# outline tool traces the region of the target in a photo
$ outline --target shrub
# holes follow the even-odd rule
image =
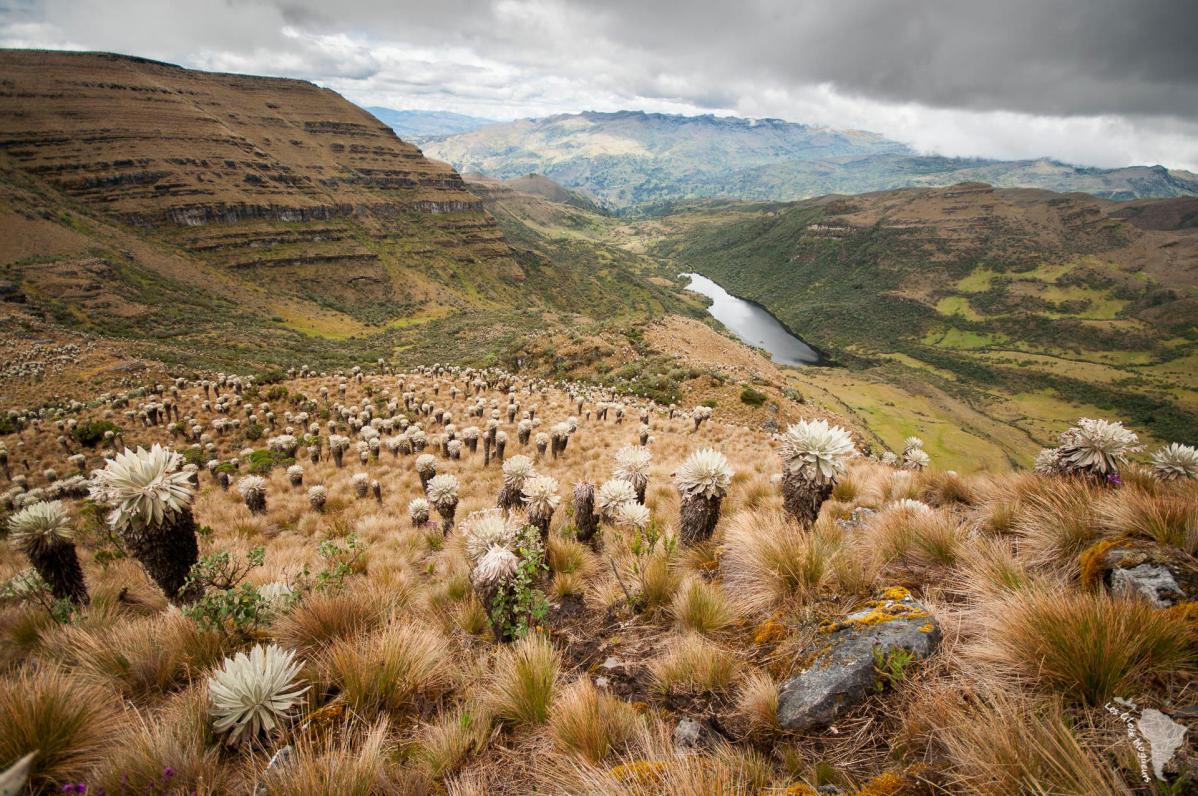
[[[76,425],[71,432],[72,438],[81,445],[90,448],[94,448],[104,440],[106,432],[110,431],[117,435],[122,430],[111,421],[85,421]]]
[[[756,407],[762,406],[766,401],[769,396],[748,386],[745,386],[740,393],[740,401],[745,404]]]

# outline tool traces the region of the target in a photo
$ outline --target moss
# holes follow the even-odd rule
[[[771,618],[757,626],[754,633],[754,644],[761,646],[768,644],[777,643],[786,637],[788,633],[786,627],[775,619]]]
[[[1185,623],[1194,633],[1198,634],[1198,601],[1183,601],[1165,609],[1165,612],[1171,617],[1179,620]]]
[[[1117,544],[1118,540],[1113,538],[1108,538],[1101,540],[1082,552],[1079,557],[1080,579],[1080,584],[1083,589],[1093,591],[1102,583],[1106,570],[1106,553]]]
[[[781,796],[818,796],[819,791],[806,783],[796,783],[789,786],[782,792]]]
[[[854,796],[898,796],[902,794],[911,792],[912,782],[905,774],[892,771],[887,771],[868,780],[865,785],[855,792]]]
[[[618,765],[610,769],[610,773],[620,782],[624,784],[634,784],[644,786],[654,785],[660,781],[669,764],[665,761],[638,760]]]

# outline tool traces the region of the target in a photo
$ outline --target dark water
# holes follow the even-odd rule
[[[779,321],[760,305],[731,295],[715,282],[699,274],[681,274],[690,279],[687,289],[710,297],[713,302],[709,309],[710,314],[749,345],[763,349],[769,353],[775,362],[785,365],[799,365],[820,364],[822,356],[799,338],[788,331]]]

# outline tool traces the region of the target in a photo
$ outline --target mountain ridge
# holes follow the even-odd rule
[[[625,212],[680,199],[713,197],[791,201],[832,193],[857,193],[903,187],[937,186],[980,180],[1002,187],[1035,187],[1067,192],[1077,190],[1106,198],[1126,199],[1198,194],[1198,174],[1156,166],[1132,166],[1115,169],[1075,166],[1048,158],[1008,161],[984,158],[955,158],[917,153],[908,146],[868,131],[840,130],[780,120],[708,115],[688,116],[637,111],[587,112],[493,124],[463,133],[426,139],[420,145],[429,156],[449,162],[461,171],[475,171],[503,179],[534,172],[588,195],[605,208]]]

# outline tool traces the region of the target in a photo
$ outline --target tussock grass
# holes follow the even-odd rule
[[[810,531],[801,528],[781,512],[767,513],[741,513],[732,518],[727,527],[721,560],[721,567],[728,590],[737,603],[750,610],[767,611],[773,606],[791,599],[810,599],[823,587],[832,571],[833,561],[840,549],[840,530],[819,523]]]
[[[1138,537],[1153,540],[1160,544],[1176,547],[1191,555],[1198,554],[1198,497],[1177,492],[1149,493],[1139,489],[1125,488],[1100,500],[1095,507],[1095,521],[1101,529],[1111,535]]]
[[[268,772],[262,779],[264,791],[273,796],[373,796],[380,793],[417,795],[428,793],[432,785],[421,772],[400,769],[387,753],[389,728],[384,720],[368,728],[347,725],[327,738],[305,737],[298,740],[291,761]]]
[[[39,752],[33,763],[30,780],[34,792],[44,792],[57,783],[80,780],[94,766],[104,760],[122,727],[123,713],[119,701],[111,691],[96,683],[90,683],[57,666],[40,669],[31,669],[0,680],[0,761],[14,761],[35,750]]]
[[[649,662],[649,669],[657,688],[663,691],[680,688],[704,691],[722,690],[728,687],[740,667],[736,657],[728,648],[710,641],[697,634],[689,634],[671,640],[660,655]]]
[[[215,794],[228,792],[232,786],[232,771],[222,764],[219,742],[212,734],[208,718],[208,699],[206,687],[201,685],[173,696],[163,709],[153,717],[140,720],[122,740],[105,751],[105,761],[93,780],[108,793],[136,792],[159,792],[166,785],[182,793]]]
[[[1040,484],[1023,497],[1021,511],[1011,530],[1021,539],[1021,546],[1032,565],[1074,568],[1078,555],[1100,538],[1101,533],[1095,520],[1094,507],[1098,494],[1095,489],[1078,479],[1057,479]]]
[[[466,705],[454,710],[445,711],[432,722],[421,727],[416,738],[416,747],[413,753],[414,758],[432,779],[442,779],[457,770],[470,755],[481,749],[490,733],[492,724],[491,715],[480,705]]]
[[[736,618],[736,614],[721,588],[716,584],[692,577],[680,587],[673,601],[672,612],[677,622],[683,629],[706,635],[716,633],[728,627]]]
[[[738,687],[736,695],[735,716],[741,725],[746,736],[756,738],[769,738],[780,731],[777,715],[779,700],[779,686],[767,673],[760,671],[753,671],[745,677]]]
[[[911,719],[907,729],[929,741],[933,756],[943,761],[948,779],[946,786],[949,792],[976,794],[1025,794],[1029,793],[1092,794],[1096,796],[1128,795],[1131,791],[1074,730],[1074,723],[1058,699],[1039,699],[1004,690],[971,691],[962,684],[929,693],[910,713]]]
[[[386,604],[380,601],[380,596],[368,590],[328,593],[312,593],[291,611],[276,622],[273,633],[282,646],[307,654],[312,654],[337,641],[352,639],[381,626],[386,619]]]
[[[530,633],[507,649],[499,650],[487,693],[488,705],[498,719],[518,725],[539,725],[546,722],[557,691],[562,657],[548,639],[537,633]]]
[[[167,692],[185,684],[222,660],[226,653],[227,640],[219,632],[202,629],[192,620],[179,614],[166,614],[154,618],[135,620],[95,630],[86,630],[73,626],[65,626],[47,638],[43,648],[45,655],[117,687],[126,698],[135,699]]]
[[[454,673],[448,644],[440,634],[427,626],[411,624],[392,624],[369,637],[336,641],[322,656],[320,666],[325,678],[337,686],[354,711],[369,716],[398,712],[411,708],[415,698],[436,696],[451,685]]]
[[[642,724],[636,710],[627,702],[600,690],[588,678],[583,677],[570,684],[557,696],[550,714],[550,732],[560,747],[592,764],[597,764],[613,752],[619,752]]]
[[[1067,698],[1095,707],[1141,684],[1149,677],[1193,669],[1198,660],[1193,629],[1180,617],[1156,609],[1144,601],[1117,599],[1105,595],[1056,590],[1052,591],[1022,591],[990,605],[986,613],[993,629],[975,653],[1000,669],[1023,675],[1027,680],[1048,686]]]

